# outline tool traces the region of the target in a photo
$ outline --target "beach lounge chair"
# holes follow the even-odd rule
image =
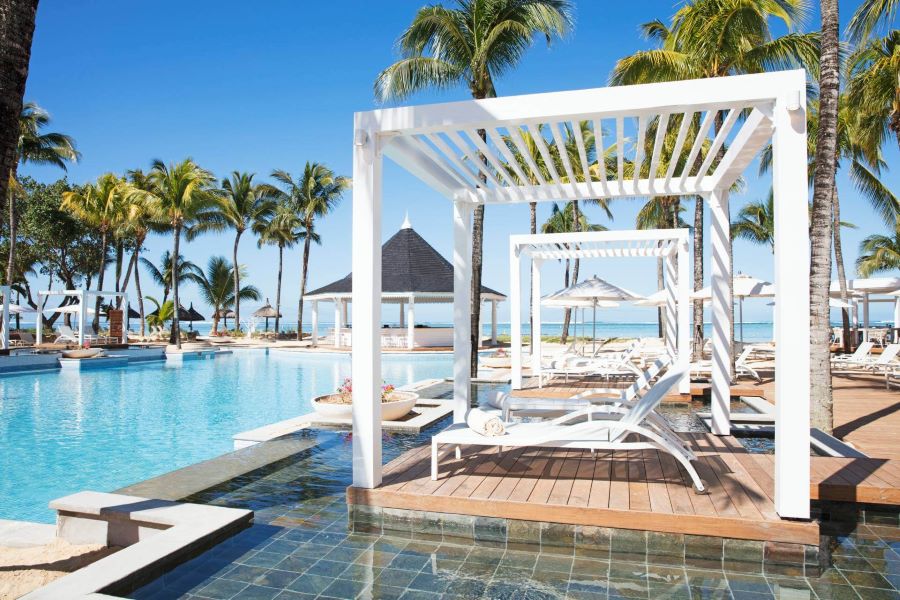
[[[683,466],[693,481],[695,490],[701,493],[707,490],[691,462],[697,458],[684,443],[674,443],[669,429],[660,429],[651,417],[669,391],[683,378],[687,371],[687,365],[670,369],[646,394],[632,404],[608,405],[591,409],[591,414],[568,414],[552,421],[508,424],[503,429],[503,435],[484,435],[463,423],[453,425],[432,437],[431,477],[434,481],[438,478],[440,458],[447,454],[448,450],[441,451],[441,446],[452,446],[459,458],[462,446],[498,447],[501,451],[505,448],[531,447],[574,448],[597,450],[638,450],[653,449],[670,454]],[[590,420],[574,422],[584,416]]]
[[[753,345],[746,345],[735,361],[735,370],[737,377],[745,376],[750,377],[758,382],[762,379],[756,370],[749,366],[748,361],[750,357],[756,350]],[[712,370],[712,361],[708,360],[703,360],[691,364],[691,371],[692,375],[706,376],[707,375],[711,376]]]
[[[854,352],[848,355],[846,354],[834,356],[831,360],[833,366],[843,366],[855,364],[863,364],[868,360],[871,352],[874,347],[874,343],[870,341],[864,341],[859,344]]]
[[[898,365],[896,360],[900,352],[900,343],[894,343],[886,346],[879,355],[875,356],[870,355],[858,360],[853,360],[849,359],[838,361],[833,361],[832,365],[835,370],[842,369],[850,369],[848,370],[861,369],[876,372],[885,372]]]
[[[500,409],[503,421],[507,421],[513,416],[521,416],[536,417],[559,414],[585,408],[595,404],[622,403],[632,402],[645,390],[650,387],[652,381],[662,373],[671,363],[671,358],[666,355],[658,359],[627,388],[593,388],[566,398],[548,398],[512,396],[507,393],[499,393],[489,398],[488,403],[495,408]]]
[[[78,336],[77,332],[73,331],[71,327],[64,325],[59,325],[57,328],[58,333],[57,337],[55,341],[58,343],[64,342],[73,343],[78,343]]]
[[[641,376],[641,369],[632,362],[638,358],[642,345],[641,340],[635,340],[626,350],[620,353],[611,353],[607,356],[589,357],[571,357],[556,361],[546,370],[542,369],[539,380],[539,386],[543,386],[546,377],[547,381],[557,376],[563,376],[567,383],[569,377],[586,377],[599,376],[608,380],[612,377],[624,375],[633,376]]]

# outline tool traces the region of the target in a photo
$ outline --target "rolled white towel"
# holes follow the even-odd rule
[[[485,412],[477,408],[472,408],[467,412],[466,421],[468,427],[477,433],[487,437],[493,437],[505,435],[505,429],[502,420],[498,417]]]

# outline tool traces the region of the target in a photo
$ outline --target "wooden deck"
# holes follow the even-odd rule
[[[706,496],[693,493],[688,476],[668,454],[652,451],[599,452],[593,457],[589,451],[530,448],[510,450],[502,454],[493,449],[464,453],[463,460],[443,459],[438,481],[430,480],[430,446],[410,450],[386,466],[383,484],[374,490],[348,488],[348,502],[392,508],[585,525],[769,541],[818,544],[819,526],[814,522],[783,521],[775,514],[771,456],[749,454],[736,438],[697,434],[684,434],[700,457],[696,468],[711,490]],[[817,493],[859,494],[859,488],[851,483],[872,467],[855,464],[816,467],[822,478],[812,488]],[[889,474],[877,470],[863,480],[874,487],[897,483],[892,470]],[[879,487],[878,494],[890,492]]]

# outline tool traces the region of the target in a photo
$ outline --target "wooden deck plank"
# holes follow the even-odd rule
[[[642,452],[651,508],[652,512],[673,513],[672,504],[660,461],[658,452],[654,450],[645,450]]]
[[[519,458],[525,450],[525,448],[518,448],[505,453],[504,457],[493,471],[485,476],[482,481],[470,495],[471,498],[489,498],[497,487],[501,483],[509,477]]]
[[[575,475],[575,479],[571,488],[568,503],[569,506],[587,507],[589,503],[591,490],[597,458],[596,454],[586,449],[582,455]]]
[[[645,467],[643,460],[643,454],[641,450],[632,450],[627,452],[628,460],[628,474],[629,508],[633,510],[647,511],[651,510],[651,505]]]
[[[626,453],[620,451],[611,453],[609,459],[611,464],[610,475],[609,502],[609,508],[613,509],[626,510],[630,509],[630,492],[628,482],[628,469]]]
[[[548,504],[568,504],[572,488],[574,484],[578,469],[584,450],[570,450],[563,462],[555,484],[550,493],[548,500]]]
[[[703,510],[697,510],[690,496],[699,496],[691,493],[683,478],[678,464],[672,456],[666,453],[658,453],[657,457],[666,481],[666,486],[673,513],[683,515],[704,514]],[[708,514],[712,512],[711,503]]]
[[[608,451],[598,451],[596,457],[588,502],[589,508],[608,508],[610,504],[611,472],[612,467],[611,456],[612,453]]]
[[[512,501],[523,502],[527,501],[532,491],[540,479],[544,476],[545,470],[549,476],[549,470],[552,465],[552,449],[545,449],[543,448],[539,450],[536,459],[529,464],[529,468],[526,472],[520,479],[510,494],[508,500]]]
[[[535,485],[527,500],[532,503],[549,504],[549,498],[566,458],[571,451],[563,449],[558,449],[553,452],[551,459],[541,478]]]

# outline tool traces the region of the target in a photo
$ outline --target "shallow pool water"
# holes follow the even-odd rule
[[[236,349],[234,354],[203,361],[188,361],[178,366],[162,361],[81,373],[57,372],[0,377],[0,518],[53,522],[54,514],[46,507],[49,500],[84,489],[110,491],[232,450],[233,434],[312,411],[309,398],[333,391],[350,373],[349,355],[272,352]],[[423,379],[448,377],[452,372],[449,355],[397,355],[383,358],[383,379],[392,384],[406,384]]]

